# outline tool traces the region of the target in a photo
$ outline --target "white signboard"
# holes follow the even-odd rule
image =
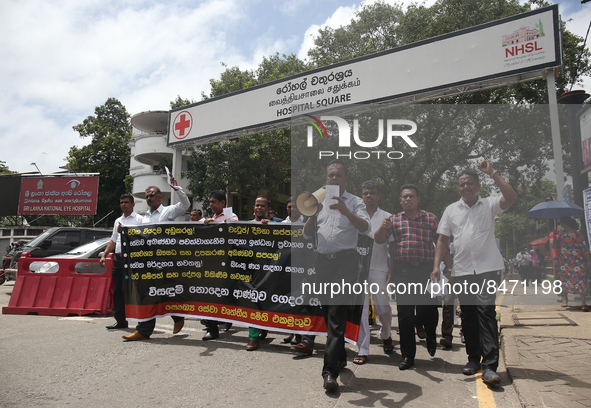
[[[293,115],[307,114],[337,106],[366,103],[411,101],[461,92],[540,78],[544,69],[562,65],[558,25],[558,5],[548,7],[405,46],[311,71],[270,83],[170,111],[169,120],[168,145],[201,144],[288,126]]]

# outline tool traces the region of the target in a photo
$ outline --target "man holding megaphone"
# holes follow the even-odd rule
[[[310,240],[313,236],[317,236],[317,253],[315,261],[316,281],[321,284],[336,282],[356,282],[358,270],[357,242],[359,233],[368,234],[371,230],[370,220],[363,199],[346,192],[347,170],[343,162],[337,160],[330,162],[326,169],[327,177],[326,186],[338,186],[338,195],[327,197],[329,203],[328,208],[324,208],[317,197],[316,204],[298,206],[298,210],[305,215],[306,207],[318,206],[310,216],[304,227],[304,237]],[[327,338],[322,373],[325,389],[330,391],[338,389],[337,378],[341,369],[346,365],[345,335],[347,312],[352,300],[352,295],[329,296],[325,293],[321,299],[324,318],[327,329]]]

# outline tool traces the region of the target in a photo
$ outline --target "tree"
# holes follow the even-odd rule
[[[170,102],[170,108],[173,109],[192,104],[196,103],[196,101],[194,100],[184,99],[179,95],[177,95],[176,99]]]
[[[6,162],[2,161],[0,161],[0,174],[9,174],[14,173],[13,171],[9,170],[8,166],[6,166]]]
[[[132,130],[130,120],[130,116],[121,102],[114,98],[108,98],[105,104],[95,108],[95,116],[89,116],[80,124],[73,126],[74,130],[78,132],[82,138],[91,137],[91,142],[87,145],[82,147],[72,146],[67,157],[68,167],[76,172],[91,173],[99,173],[99,191],[97,211],[99,219],[113,211],[115,212],[100,223],[105,226],[112,225],[119,213],[119,195],[128,192],[125,187],[126,177],[129,173],[130,153],[129,143],[131,139]]]
[[[274,200],[284,184],[290,182],[290,129],[281,129],[205,145],[190,149],[190,164],[186,176],[190,179],[189,188],[196,200],[207,203],[210,191],[219,189],[227,190],[230,185],[237,186],[239,195],[253,196],[261,193],[264,188],[270,199]],[[264,58],[256,70],[241,70],[237,67],[227,68],[221,75],[219,80],[210,79],[211,91],[209,95],[201,94],[204,100],[240,90],[301,72],[311,67],[293,55],[281,55],[277,54]],[[209,211],[206,204],[204,210]]]
[[[527,185],[524,179],[520,185],[513,186],[520,193],[518,201],[499,217],[496,223],[495,235],[503,242],[501,249],[509,251],[505,254],[507,259],[514,257],[519,250],[520,247],[538,238],[548,236],[549,229],[553,229],[552,220],[535,220],[527,218],[527,213],[535,204],[546,201],[552,196],[556,189],[555,184],[551,181],[543,179],[534,185]]]
[[[522,179],[529,186],[539,186],[548,168],[548,161],[551,156],[551,138],[549,132],[544,132],[548,121],[547,114],[539,116],[539,120],[532,129],[524,129],[518,122],[514,128],[503,127],[503,123],[513,112],[491,109],[489,105],[517,106],[514,111],[527,116],[535,115],[535,105],[547,103],[547,87],[545,81],[539,80],[505,87],[470,93],[429,102],[435,107],[424,107],[432,115],[441,115],[439,121],[424,122],[422,134],[416,136],[420,152],[405,154],[405,160],[385,165],[368,162],[363,165],[363,174],[371,174],[385,185],[386,201],[397,207],[399,187],[405,183],[416,183],[422,191],[421,206],[440,215],[446,204],[458,199],[454,174],[462,167],[473,166],[478,157],[490,159],[512,186],[519,186]],[[431,6],[412,4],[404,11],[397,5],[389,5],[380,1],[362,6],[350,23],[337,29],[321,29],[308,56],[315,67],[320,67],[430,38],[531,10],[549,4],[543,1],[532,1],[523,5],[515,0],[439,0]],[[566,22],[561,22],[564,74],[556,80],[558,96],[566,91],[584,75],[589,75],[591,68],[588,49],[583,47],[583,39],[566,30]],[[474,109],[470,117],[455,116],[454,108],[445,110],[436,108],[445,104],[453,106],[472,105]],[[354,180],[355,185],[361,181],[359,163],[352,163],[352,171],[349,180]],[[319,171],[322,166],[318,164],[311,171],[309,162],[293,163],[309,174]],[[496,132],[487,131],[483,127],[496,116]],[[562,132],[564,153],[569,152],[568,132]],[[526,221],[524,217],[523,227],[517,233],[524,238]],[[308,183],[305,177],[301,184]],[[531,200],[531,207],[537,203]]]

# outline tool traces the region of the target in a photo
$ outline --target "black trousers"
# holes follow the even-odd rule
[[[124,290],[123,288],[124,282],[123,261],[121,256],[116,254],[113,259],[113,267],[112,271],[113,289],[114,317],[118,324],[122,324],[126,323],[125,307]]]
[[[501,272],[494,271],[475,275],[455,277],[453,282],[469,286],[473,284],[480,285],[484,284],[484,290],[480,293],[472,294],[463,290],[458,294],[462,315],[462,331],[465,339],[466,351],[469,361],[481,363],[483,370],[489,368],[496,372],[498,367],[499,351],[499,337],[495,306],[496,293],[487,293],[487,282],[494,280],[498,285]]]
[[[324,319],[327,329],[327,336],[322,373],[323,378],[329,373],[338,378],[341,363],[346,362],[347,358],[344,339],[348,312],[357,297],[345,294],[332,297],[328,295],[320,297]],[[335,259],[328,259],[319,253],[315,259],[316,283],[342,283],[342,280],[352,284],[357,281],[358,269],[358,255],[356,251],[346,251],[346,253],[339,253]]]
[[[454,302],[454,294],[447,294],[443,296],[442,317],[441,333],[442,337],[449,339],[451,341],[453,337],[453,330],[455,313]]]
[[[416,354],[416,347],[415,326],[416,320],[420,321],[424,327],[428,344],[436,344],[436,330],[439,318],[436,299],[431,299],[429,292],[422,293],[420,286],[414,286],[410,284],[420,284],[424,287],[427,283],[432,269],[433,261],[422,262],[417,265],[409,262],[401,261],[395,261],[394,268],[394,276],[397,287],[396,301],[397,301],[398,326],[400,334],[400,349],[402,357],[414,359]],[[402,293],[401,288],[405,288],[406,293]],[[413,287],[417,287],[416,291],[421,293],[415,293]]]
[[[207,332],[211,334],[211,335],[215,337],[219,336],[219,332],[218,321],[211,320],[207,320],[206,319],[205,324],[207,328]]]
[[[136,331],[137,331],[143,336],[147,338],[149,338],[152,334],[154,330],[156,322],[156,318],[147,321],[139,322],[137,326],[136,327]],[[173,320],[175,323],[184,320],[184,317],[175,316],[171,316]]]

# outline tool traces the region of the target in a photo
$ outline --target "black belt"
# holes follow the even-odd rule
[[[348,250],[344,250],[333,253],[324,254],[320,253],[316,254],[319,256],[324,259],[328,259],[331,260],[344,257],[345,256],[349,256],[357,253],[357,249],[350,249]]]
[[[433,264],[433,261],[422,261],[418,262],[414,261],[409,261],[397,260],[394,262],[401,263],[405,263],[414,266],[419,266],[425,264]]]

